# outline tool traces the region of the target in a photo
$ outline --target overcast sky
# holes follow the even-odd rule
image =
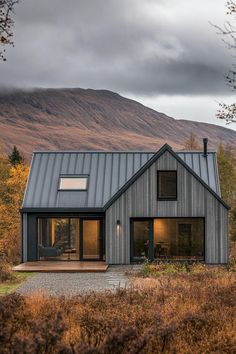
[[[224,77],[232,63],[231,54],[209,22],[221,25],[227,20],[225,4],[227,0],[79,0],[22,0],[15,10],[15,47],[7,50],[7,63],[0,63],[0,87],[76,87],[113,90],[176,118],[182,118],[221,124],[215,117],[219,101],[233,102],[233,94],[225,84]]]

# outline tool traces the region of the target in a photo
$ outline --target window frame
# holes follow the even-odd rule
[[[181,222],[182,224],[185,223],[189,223],[189,219],[194,220],[202,220],[203,222],[203,248],[202,246],[203,251],[202,258],[201,260],[196,260],[201,263],[206,263],[206,217],[184,216],[185,217],[174,216],[172,217],[130,217],[130,260],[131,264],[134,264],[138,262],[142,264],[142,260],[140,258],[139,260],[135,259],[133,254],[134,232],[133,222],[136,221],[149,221],[150,223],[149,247],[149,260],[152,261],[158,260],[158,258],[154,258],[154,220],[157,219],[163,220],[170,219],[182,219],[187,221],[185,222]],[[175,263],[178,260],[170,258],[166,259],[167,262]],[[188,259],[184,260],[182,259],[178,261],[180,262],[184,262],[188,261],[189,262],[196,261],[195,259]],[[192,256],[193,258],[196,256]]]
[[[178,189],[177,187],[178,183],[178,179],[177,170],[157,170],[157,200],[160,201],[177,201],[178,193]],[[159,173],[164,173],[168,172],[175,173],[176,184],[175,193],[175,197],[160,197],[159,194],[160,189],[159,188]]]
[[[58,189],[59,193],[61,191],[84,191],[84,192],[88,191],[89,177],[89,175],[87,174],[74,175],[70,175],[66,174],[68,175],[59,175],[58,185]],[[86,187],[85,189],[81,189],[69,188],[71,189],[60,188],[61,179],[63,179],[64,178],[72,179],[77,178],[77,179],[82,178],[86,178]]]

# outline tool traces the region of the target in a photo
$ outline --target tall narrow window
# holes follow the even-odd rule
[[[162,200],[176,200],[177,198],[177,171],[157,171],[157,199]]]
[[[59,186],[59,190],[87,190],[88,180],[88,176],[71,177],[67,176],[62,176],[60,177]]]

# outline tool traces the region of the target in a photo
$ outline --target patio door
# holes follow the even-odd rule
[[[131,219],[131,261],[144,261],[147,259],[152,260],[157,259],[155,260],[192,261],[204,261],[204,252],[205,227],[204,218],[194,218],[187,217],[165,218],[137,218]]]
[[[103,220],[101,219],[81,219],[81,233],[80,231],[81,238],[80,240],[81,246],[80,250],[81,254],[80,260],[102,260],[103,258]]]
[[[138,261],[143,261],[146,259],[153,259],[153,224],[152,219],[134,219],[136,220],[131,220],[131,261],[140,262]]]

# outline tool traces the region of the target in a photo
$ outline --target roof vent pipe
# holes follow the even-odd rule
[[[206,157],[207,157],[207,153],[208,139],[207,138],[203,138],[203,156]]]

